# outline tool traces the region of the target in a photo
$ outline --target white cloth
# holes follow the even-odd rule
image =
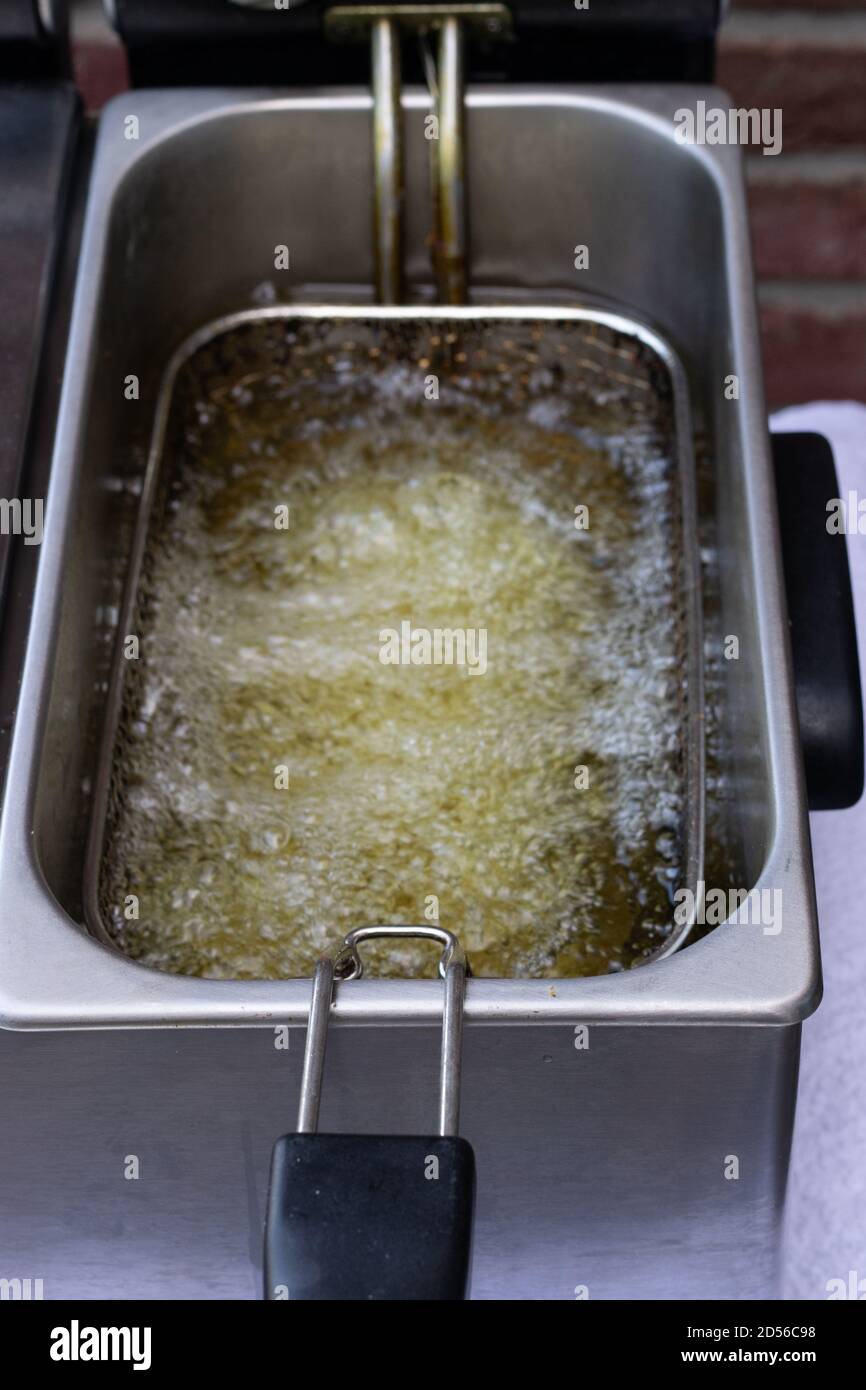
[[[866,1299],[866,798],[849,811],[813,813],[811,823],[825,986],[824,1000],[816,1014],[805,1023],[795,1136],[788,1192],[783,1253],[782,1296],[787,1299],[828,1299],[828,1281],[841,1280]],[[784,409],[771,419],[772,431],[814,431],[826,436],[834,449],[841,498],[853,489],[866,499],[866,405],[853,402],[824,402]],[[866,689],[866,535],[847,535],[863,684]],[[830,1284],[830,1291],[839,1296],[839,1286]]]

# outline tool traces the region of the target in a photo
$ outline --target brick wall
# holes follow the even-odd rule
[[[781,108],[783,113],[783,151],[778,157],[749,156],[748,165],[749,195],[761,307],[768,397],[773,407],[817,398],[866,400],[866,2],[858,0],[736,0],[720,36],[717,81],[730,93],[734,106]]]

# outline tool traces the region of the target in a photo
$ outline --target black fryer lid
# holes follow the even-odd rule
[[[323,16],[334,0],[292,0],[288,9],[254,8],[227,0],[112,0],[117,28],[128,50],[133,85],[301,85],[366,84],[369,79],[369,56],[365,46],[333,44],[324,37]],[[707,81],[712,79],[714,39],[725,0],[592,0],[586,10],[576,10],[571,0],[509,0],[514,32],[511,42],[471,42],[468,77],[473,81],[556,82],[569,81]],[[412,45],[406,43],[405,80],[421,81],[421,69],[413,64]]]

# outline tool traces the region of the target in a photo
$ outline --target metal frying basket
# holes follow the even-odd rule
[[[344,378],[392,363],[439,375],[443,393],[469,385],[480,411],[506,397],[517,407],[531,399],[533,373],[547,375],[572,402],[595,402],[636,412],[665,430],[676,480],[669,549],[677,615],[679,664],[682,884],[691,891],[692,912],[675,922],[664,942],[643,960],[658,959],[678,949],[694,924],[703,872],[704,830],[703,678],[700,574],[691,427],[686,384],[681,364],[666,344],[643,326],[607,313],[568,308],[400,307],[291,307],[243,312],[209,325],[189,339],[172,358],[162,385],[117,636],[95,786],[86,865],[85,900],[88,928],[104,942],[115,944],[108,922],[114,834],[126,800],[125,757],[135,708],[137,663],[125,660],[125,635],[147,631],[151,576],[149,560],[152,527],[166,506],[168,479],[162,462],[180,369],[197,354],[206,351],[222,361],[235,352],[245,332],[272,329],[272,347],[284,370],[296,374],[299,385],[330,371],[331,395],[339,395],[335,365]],[[332,922],[322,928],[332,935]]]

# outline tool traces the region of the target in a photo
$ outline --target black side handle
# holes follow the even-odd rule
[[[861,687],[853,604],[845,534],[828,529],[828,504],[840,497],[832,449],[824,436],[811,433],[782,433],[771,435],[799,722],[804,755],[809,807],[813,810],[844,809],[859,801],[864,786],[864,737]]]

